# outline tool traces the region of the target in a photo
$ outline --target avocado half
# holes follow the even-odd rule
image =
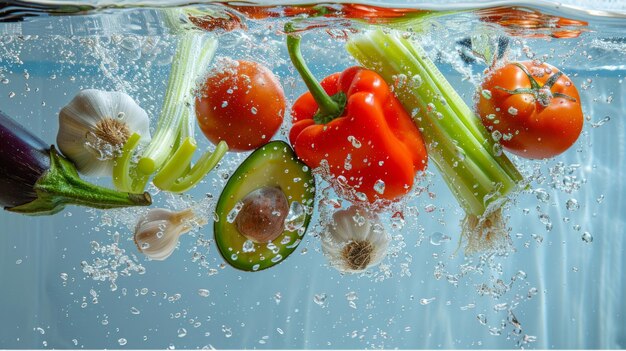
[[[217,219],[214,224],[214,232],[216,244],[221,255],[229,264],[235,268],[246,271],[259,271],[273,266],[281,262],[294,251],[301,241],[310,221],[314,204],[315,190],[314,178],[309,168],[299,160],[289,145],[282,141],[272,141],[250,154],[232,175],[223,190],[217,203],[216,209]],[[234,221],[228,218],[229,214],[246,195],[255,190],[269,186],[279,187],[286,196],[290,208],[299,206],[293,202],[298,202],[304,210],[305,220],[298,230],[290,231],[286,230],[270,243],[253,243],[239,232]],[[253,250],[250,243],[254,245]],[[244,252],[244,243],[246,247]]]

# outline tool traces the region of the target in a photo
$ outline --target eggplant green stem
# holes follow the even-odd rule
[[[34,189],[37,195],[37,199],[26,204],[6,209],[10,211],[32,215],[48,215],[57,213],[69,204],[85,206],[94,208],[105,209],[150,205],[152,201],[149,193],[132,193],[120,192],[95,185],[80,179],[77,170],[71,162],[64,158],[52,147],[50,151],[50,169],[43,174],[35,184]]]
[[[342,115],[344,111],[347,99],[345,93],[341,92],[330,97],[315,78],[307,66],[301,53],[300,47],[301,41],[301,36],[296,34],[292,23],[290,22],[285,25],[284,31],[288,35],[286,40],[289,55],[294,66],[303,80],[318,106],[318,110],[314,117],[314,121],[318,124],[325,124]]]

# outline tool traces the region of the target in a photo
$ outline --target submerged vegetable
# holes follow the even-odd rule
[[[485,249],[492,249],[509,242],[509,237],[501,210],[509,194],[517,189],[522,177],[514,165],[503,153],[500,145],[496,144],[478,118],[465,103],[416,42],[402,37],[396,33],[386,33],[380,29],[352,38],[347,45],[348,51],[362,64],[380,73],[387,82],[394,82],[395,92],[406,109],[414,114],[414,119],[424,136],[431,160],[436,164],[448,186],[467,214],[462,224],[463,236],[467,241],[466,249],[468,253]]]
[[[247,271],[257,271],[271,267],[281,262],[296,249],[305,233],[310,220],[314,204],[315,190],[314,178],[309,168],[298,160],[289,145],[281,141],[272,141],[250,154],[232,175],[221,194],[215,210],[217,217],[214,225],[215,241],[219,252],[228,263],[235,268]]]
[[[191,230],[194,225],[199,225],[206,224],[206,220],[198,217],[193,209],[189,208],[179,212],[173,212],[166,209],[156,208],[149,211],[141,217],[136,226],[134,236],[134,241],[140,252],[154,260],[164,260],[170,256],[176,247],[181,235]]]
[[[228,149],[226,143],[219,143],[213,153],[205,152],[195,164],[191,165],[192,159],[197,146],[194,136],[195,120],[190,117],[194,83],[198,76],[205,70],[212,58],[217,44],[215,38],[203,36],[191,32],[182,35],[173,60],[164,101],[159,118],[156,132],[137,163],[133,163],[132,153],[138,141],[124,147],[122,158],[125,162],[116,162],[114,184],[119,190],[139,191],[144,189],[151,175],[156,172],[153,182],[160,189],[177,193],[183,192],[192,188],[210,171],[214,168]],[[169,11],[165,14],[182,15],[180,11]],[[170,20],[175,22],[179,19],[173,19],[169,16]]]
[[[61,152],[75,164],[79,172],[94,176],[111,176],[115,158],[121,154],[121,149],[133,133],[140,135],[140,142],[145,143],[150,140],[149,121],[147,113],[127,94],[120,92],[110,92],[93,89],[86,89],[79,92],[68,105],[62,108],[59,114],[59,128],[57,136],[57,144]]]
[[[275,134],[282,123],[286,105],[284,93],[279,81],[273,73],[266,67],[256,62],[224,58],[208,76],[200,90],[200,94],[196,99],[195,107],[196,115],[199,125],[205,136],[214,144],[224,140],[233,151],[246,151],[253,150],[267,143]]]
[[[484,125],[492,132],[492,136],[508,151],[522,157],[534,159],[548,158],[560,154],[573,145],[582,131],[583,123],[583,115],[578,92],[573,82],[556,68],[546,63],[534,62],[510,63],[490,73],[481,86],[477,108]]]
[[[327,77],[319,84],[305,65],[300,52],[300,37],[291,33],[286,40],[292,61],[310,90],[295,101],[292,109],[293,123],[289,138],[298,157],[310,167],[317,168],[326,163],[333,182],[343,182],[356,191],[356,200],[373,202],[378,199],[397,200],[411,190],[417,172],[426,169],[427,153],[421,134],[401,104],[380,75],[373,71],[358,67],[353,67]]]
[[[375,214],[356,206],[352,206],[345,210],[339,210],[333,214],[333,220],[327,225],[325,230],[321,235],[322,250],[332,266],[341,272],[352,273],[362,272],[380,263],[387,253],[388,246],[391,239],[385,230],[379,219]]]
[[[149,193],[135,194],[123,193],[104,188],[91,184],[80,179],[74,165],[58,153],[54,147],[50,147],[33,134],[0,111],[0,204],[7,210],[32,215],[42,215],[58,213],[68,204],[80,205],[102,209],[135,206],[146,206],[152,202]]]

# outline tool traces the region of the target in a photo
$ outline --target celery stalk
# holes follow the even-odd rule
[[[463,222],[463,237],[468,241],[466,250],[472,252],[487,248],[495,248],[508,238],[501,213],[501,207],[509,194],[518,189],[522,176],[511,161],[503,154],[500,147],[493,140],[479,119],[456,92],[418,44],[395,33],[386,33],[381,30],[375,30],[352,38],[347,45],[347,50],[363,65],[378,72],[388,82],[394,86],[394,91],[406,109],[412,116],[423,134],[431,160],[435,163],[446,183],[467,215]]]
[[[189,119],[188,103],[192,93],[192,89],[198,74],[207,67],[216,49],[216,40],[191,33],[182,36],[173,59],[171,70],[164,101],[157,126],[157,130],[150,143],[146,148],[137,166],[140,172],[147,175],[153,173],[162,167],[165,162],[174,151],[173,149],[182,127]]]
[[[147,146],[138,162],[132,166],[130,155],[135,145],[125,145],[124,150],[125,157],[121,157],[114,169],[116,176],[116,186],[130,190],[137,189],[144,189],[152,174],[158,172],[154,178],[154,184],[162,190],[177,192],[188,190],[200,181],[203,176],[215,167],[228,148],[225,144],[219,145],[213,153],[205,152],[193,167],[190,162],[197,147],[194,137],[195,120],[190,110],[193,105],[193,89],[196,79],[208,66],[216,50],[216,40],[188,30],[181,22],[187,14],[179,9],[165,10],[165,20],[174,32],[181,35],[172,64],[164,101],[158,121],[157,130],[151,141]]]

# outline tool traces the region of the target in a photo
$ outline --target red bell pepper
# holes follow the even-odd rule
[[[300,38],[291,32],[287,39],[288,48],[293,63],[310,90],[297,99],[292,108],[293,125],[290,131],[289,139],[298,157],[311,168],[317,168],[327,161],[332,183],[337,184],[338,177],[343,176],[342,182],[354,189],[357,200],[373,202],[378,199],[395,200],[410,192],[417,172],[425,169],[427,162],[427,151],[420,132],[382,77],[375,72],[359,67],[351,67],[340,73],[333,74],[322,80],[321,85],[315,80],[305,64],[300,52]]]

